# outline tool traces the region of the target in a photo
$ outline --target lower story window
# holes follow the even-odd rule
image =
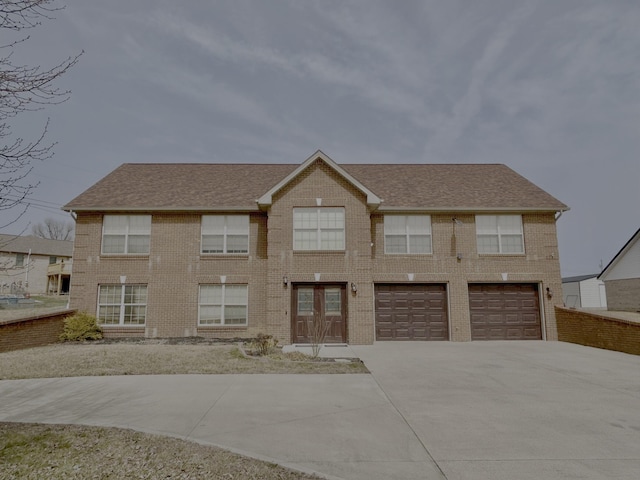
[[[145,325],[146,318],[147,296],[147,285],[100,285],[99,290],[98,313],[98,323],[105,325]]]
[[[247,312],[248,298],[248,290],[247,285],[201,285],[199,299],[199,325],[219,325],[246,326],[248,322]]]

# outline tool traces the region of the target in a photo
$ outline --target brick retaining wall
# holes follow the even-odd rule
[[[74,310],[65,310],[57,312],[34,316],[26,318],[6,321],[0,323],[0,352],[22,349],[47,345],[59,342],[59,336],[63,331],[64,319],[77,311]]]
[[[556,317],[558,336],[558,340],[573,343],[605,349],[640,355],[640,323],[572,309],[556,307]]]

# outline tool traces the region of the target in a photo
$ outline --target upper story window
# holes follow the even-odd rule
[[[384,232],[385,254],[428,254],[432,253],[431,219],[429,215],[384,215]]]
[[[148,254],[150,241],[151,227],[151,215],[104,215],[103,221],[102,254]]]
[[[22,253],[17,253],[16,256],[15,266],[17,267],[21,267],[24,266],[24,261],[25,255]]]
[[[345,212],[343,207],[336,207],[324,208],[314,207],[312,208],[294,208],[293,217],[293,246],[294,250],[345,250]]]
[[[228,254],[247,254],[249,242],[249,215],[202,215],[202,230],[201,253]]]
[[[49,259],[49,265],[53,265],[57,263],[57,257],[55,256],[50,256]]]
[[[481,254],[520,254],[524,253],[524,241],[522,221],[521,215],[476,215],[477,250]]]

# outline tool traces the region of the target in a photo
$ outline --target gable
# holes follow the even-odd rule
[[[634,235],[605,268],[598,278],[604,281],[617,280],[636,278],[640,278],[640,228]]]
[[[380,204],[382,200],[353,176],[348,173],[322,152],[319,149],[296,169],[261,196],[257,201],[260,206],[269,206],[273,201],[273,196],[284,188],[296,178],[304,172],[309,169],[320,164],[326,165],[363,194],[366,198],[367,204],[374,208]]]

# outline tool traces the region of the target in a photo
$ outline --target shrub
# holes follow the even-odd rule
[[[102,330],[97,324],[96,317],[87,313],[80,312],[66,318],[65,317],[63,333],[60,336],[60,340],[65,341],[73,341],[96,340],[102,338]]]
[[[269,355],[276,348],[278,344],[278,340],[274,338],[270,335],[259,333],[255,339],[248,345],[254,354],[262,356]]]

